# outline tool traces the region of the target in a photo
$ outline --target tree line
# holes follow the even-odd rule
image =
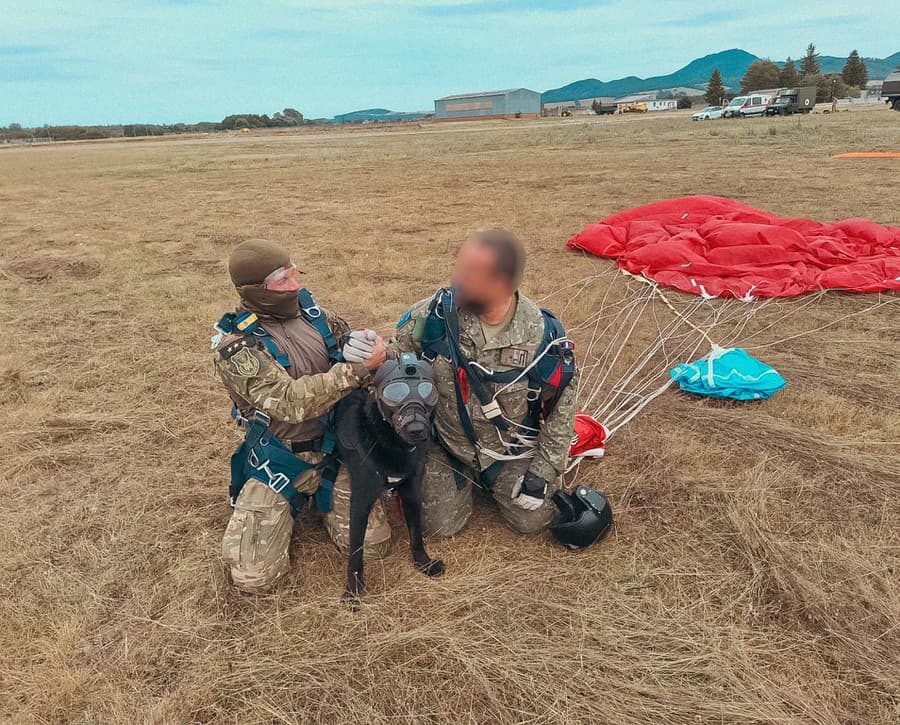
[[[91,140],[111,138],[157,136],[187,133],[207,133],[221,131],[261,128],[297,127],[316,123],[305,119],[302,113],[292,108],[286,108],[270,116],[266,114],[231,114],[219,122],[211,122],[164,124],[136,124],[83,126],[67,125],[24,128],[19,123],[12,123],[7,127],[0,127],[0,143],[21,141],[44,140]]]
[[[810,42],[799,68],[790,56],[782,66],[769,59],[759,59],[752,62],[741,81],[740,91],[741,95],[765,89],[813,86],[817,88],[816,102],[825,102],[841,97],[858,97],[860,92],[868,84],[868,71],[864,60],[855,49],[849,55],[841,73],[822,74],[816,46]],[[709,105],[722,105],[735,94],[729,94],[724,86],[721,72],[716,68],[709,79],[704,97]]]

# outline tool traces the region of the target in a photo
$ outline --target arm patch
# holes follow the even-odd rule
[[[230,360],[233,356],[241,350],[246,349],[250,347],[245,337],[243,337],[228,343],[230,344],[225,345],[219,349],[219,353],[222,359],[226,361]]]

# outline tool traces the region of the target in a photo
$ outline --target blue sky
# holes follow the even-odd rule
[[[286,0],[71,0],[67,2],[7,2],[0,14],[0,125],[16,122],[26,124],[213,121],[235,112],[271,113],[289,105],[314,118],[375,106],[408,111],[431,109],[433,98],[452,93],[515,86],[544,90],[589,76],[606,80],[632,74],[644,77],[671,72],[698,56],[734,47],[777,59],[801,56],[809,40],[824,54],[845,56],[853,47],[868,56],[884,57],[900,49],[900,37],[884,29],[897,26],[895,0],[872,0],[859,7],[840,0],[759,0],[746,4],[676,0],[348,0],[301,2]]]

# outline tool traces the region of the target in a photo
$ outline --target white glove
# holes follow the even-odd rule
[[[360,363],[371,358],[374,350],[375,345],[378,335],[374,330],[357,330],[349,333],[342,351],[345,361],[352,363]]]
[[[511,498],[516,505],[525,510],[532,511],[539,509],[544,503],[547,486],[546,480],[527,471],[524,475],[518,478],[511,492]]]

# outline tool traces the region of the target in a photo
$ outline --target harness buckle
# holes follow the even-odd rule
[[[308,307],[303,308],[303,311],[309,318],[314,319],[321,317],[322,313],[321,309],[316,303],[315,305]]]
[[[528,387],[526,394],[526,401],[533,403],[538,401],[540,397],[541,392],[541,388],[534,388]]]
[[[252,468],[266,475],[268,479],[265,484],[275,492],[281,494],[288,484],[290,484],[291,479],[282,472],[273,472],[270,467],[270,459],[261,462],[255,452],[251,450],[248,456],[248,462]]]
[[[280,472],[276,474],[272,475],[270,471],[268,471],[268,461],[266,461],[266,471],[270,476],[270,480],[268,486],[275,492],[279,494],[290,484],[290,479],[284,474]]]
[[[483,415],[490,419],[496,418],[502,416],[502,411],[497,400],[491,400],[490,402],[481,406]]]
[[[221,342],[226,337],[227,333],[220,327],[218,323],[211,325],[216,332],[216,334],[210,338],[210,350],[216,350]]]

